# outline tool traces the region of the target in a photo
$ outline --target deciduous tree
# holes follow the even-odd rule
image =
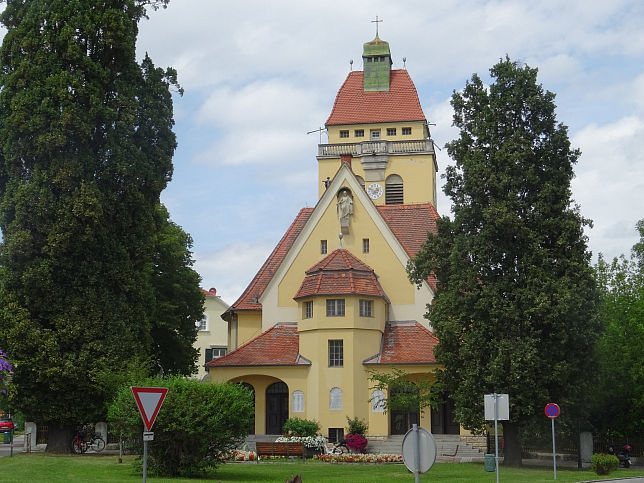
[[[462,91],[453,93],[454,124],[460,131],[459,138],[447,144],[447,150],[455,164],[447,167],[444,191],[453,201],[453,218],[440,218],[437,235],[431,235],[409,267],[410,277],[418,283],[433,274],[439,279],[437,294],[427,315],[440,341],[435,354],[445,368],[439,378],[455,403],[457,420],[469,429],[483,426],[485,393],[509,393],[511,419],[503,424],[506,464],[521,465],[518,426],[529,418],[542,417],[545,404],[554,401],[567,408],[578,398],[586,377],[598,331],[595,310],[597,294],[582,227],[588,224],[571,201],[570,183],[579,152],[571,148],[566,127],[556,122],[554,96],[537,83],[537,70],[505,58],[489,70],[493,81],[487,88],[477,74],[472,76]]]

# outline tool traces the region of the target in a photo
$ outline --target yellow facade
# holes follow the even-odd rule
[[[242,382],[251,385],[255,393],[255,434],[274,434],[277,427],[271,419],[286,416],[317,420],[324,434],[346,426],[348,418],[359,418],[369,423],[368,437],[385,437],[401,429],[394,427],[393,417],[371,401],[374,396],[370,371],[389,372],[401,367],[411,379],[419,378],[434,381],[438,365],[428,358],[383,363],[385,335],[393,327],[413,326],[427,334],[430,324],[423,316],[433,297],[433,290],[427,282],[417,287],[409,281],[405,268],[411,253],[398,232],[405,226],[390,226],[383,213],[388,210],[403,211],[416,205],[436,205],[436,159],[426,120],[414,120],[327,125],[328,143],[318,147],[319,201],[299,230],[267,274],[253,286],[253,298],[232,307],[228,315],[230,360],[252,347],[275,327],[288,325],[297,337],[297,361],[274,363],[255,354],[246,363],[221,361],[209,368],[212,381]],[[369,268],[382,294],[351,292],[320,291],[300,296],[307,272],[340,248]],[[403,199],[388,197],[388,181],[395,178],[402,185],[397,188]],[[344,315],[328,314],[328,302],[342,299]],[[352,209],[343,215],[340,209],[342,193],[348,193]],[[431,430],[431,413],[427,410],[420,414],[420,425]],[[327,276],[348,277],[352,269],[336,274],[330,268]],[[368,304],[368,315],[361,316],[360,304]],[[341,349],[341,362],[335,352],[339,341]],[[380,131],[376,141],[372,140],[372,131]],[[426,236],[426,231],[418,234],[417,241]],[[263,349],[270,352],[270,346],[262,345]]]

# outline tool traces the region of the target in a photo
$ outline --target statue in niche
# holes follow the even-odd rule
[[[337,213],[340,219],[341,229],[343,233],[348,233],[349,229],[350,217],[353,213],[353,201],[347,189],[341,191],[340,195],[337,202]]]

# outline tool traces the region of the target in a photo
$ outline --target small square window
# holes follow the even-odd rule
[[[326,299],[326,313],[327,317],[334,316],[345,316],[345,299]]]
[[[313,301],[305,301],[303,305],[303,319],[313,318]]]
[[[379,140],[380,138],[380,131],[379,129],[377,130],[371,130],[370,133],[370,139],[373,140]]]
[[[402,130],[402,135],[411,135],[412,133],[412,128],[410,127],[403,127]]]
[[[207,325],[208,318],[205,314],[204,316],[197,324],[199,332],[200,331],[204,331],[208,330]]]
[[[227,347],[212,347],[210,348],[206,348],[205,351],[205,355],[206,363],[212,360],[226,355],[227,351]]]
[[[323,254],[327,254],[327,240],[321,240],[320,245],[320,253]]]
[[[363,253],[369,253],[370,246],[368,237],[362,240],[362,249]]]
[[[359,300],[359,305],[360,317],[372,317],[372,301],[370,300]]]
[[[329,367],[343,367],[343,340],[328,340]]]
[[[330,443],[337,443],[343,440],[344,438],[344,428],[328,428],[328,438]]]
[[[354,136],[357,137],[364,137],[364,130],[362,129],[358,129],[354,131]]]
[[[387,136],[395,136],[397,131],[396,128],[387,128]]]
[[[348,138],[349,136],[349,131],[347,130],[340,130],[340,138]]]

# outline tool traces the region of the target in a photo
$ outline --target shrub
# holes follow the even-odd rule
[[[308,420],[295,417],[294,418],[290,418],[284,423],[282,432],[286,435],[303,436],[316,436],[320,428],[319,423],[314,420]]]
[[[592,454],[591,461],[591,465],[594,472],[598,475],[606,475],[618,468],[619,464],[619,459],[614,455],[607,454],[603,453]]]
[[[352,434],[365,435],[368,429],[368,423],[365,421],[356,417],[351,420],[347,415],[348,430],[348,434]]]
[[[357,434],[348,434],[345,438],[347,447],[355,452],[362,452],[366,448],[367,444],[367,439],[363,435]]]
[[[140,386],[167,387],[169,391],[154,425],[154,440],[148,444],[148,469],[151,474],[167,476],[182,476],[187,477],[199,475],[223,462],[230,452],[248,433],[248,423],[254,411],[252,393],[242,385],[205,383],[178,377],[150,379],[142,382]],[[144,427],[130,388],[126,387],[119,391],[114,402],[108,407],[108,420],[115,434],[120,434],[125,438],[141,440]]]

